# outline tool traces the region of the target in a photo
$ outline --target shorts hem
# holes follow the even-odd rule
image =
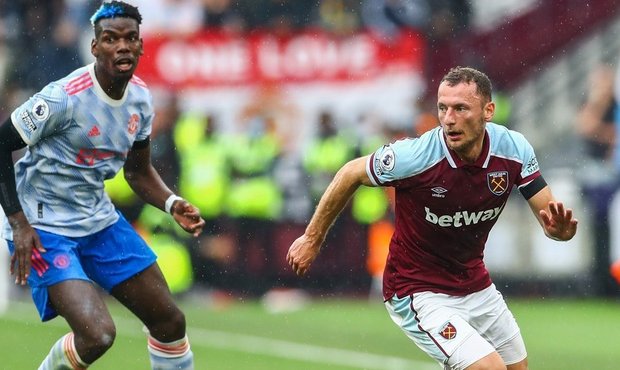
[[[110,285],[110,287],[103,287],[106,292],[110,293],[116,287],[121,284],[125,282],[143,272],[154,264],[155,264],[157,260],[155,259],[141,268],[136,271],[134,271],[131,275],[126,277],[115,283]]]

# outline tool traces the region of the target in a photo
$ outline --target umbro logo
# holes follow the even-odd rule
[[[442,187],[438,186],[431,189],[432,193],[433,192],[432,196],[434,197],[445,198],[445,194],[448,190]]]
[[[93,126],[91,130],[88,133],[88,137],[100,136],[100,132],[97,126]]]

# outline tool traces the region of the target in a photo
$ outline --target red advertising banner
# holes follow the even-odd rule
[[[385,75],[402,73],[421,75],[423,70],[424,40],[418,33],[403,32],[387,42],[368,32],[363,32],[337,37],[321,31],[305,31],[284,39],[267,33],[255,32],[244,36],[230,35],[215,31],[206,31],[184,38],[158,37],[145,38],[145,54],[141,60],[138,75],[150,85],[163,85],[173,88],[192,88],[207,89],[227,86],[250,85],[266,82],[287,83],[366,81]]]

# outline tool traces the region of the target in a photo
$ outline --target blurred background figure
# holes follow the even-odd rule
[[[324,0],[316,3],[318,4],[316,26],[329,32],[336,36],[340,36],[349,35],[358,30],[361,26],[362,21],[359,9],[361,1],[352,0]]]
[[[144,19],[150,20],[144,23],[141,32],[142,37],[155,36],[174,35],[179,37],[192,34],[200,30],[204,22],[203,3],[199,0],[133,0],[128,1],[141,10]]]
[[[186,111],[179,117],[174,128],[174,141],[181,155],[181,172],[179,178],[179,190],[181,194],[195,202],[207,224],[204,232],[196,242],[188,244],[191,253],[196,280],[195,288],[204,292],[210,292],[220,289],[228,289],[234,286],[228,283],[234,279],[224,273],[235,266],[237,255],[229,221],[224,211],[231,180],[231,173],[228,144],[222,133],[222,124],[214,114]]]
[[[220,29],[227,33],[237,34],[242,32],[247,29],[246,21],[243,17],[238,8],[234,7],[232,0],[202,0],[203,10],[203,28],[212,30],[215,29]]]
[[[364,26],[373,32],[379,34],[381,39],[388,41],[392,39],[400,30],[404,28],[417,30],[423,34],[428,28],[431,18],[431,7],[428,0],[363,0],[361,7],[361,14]]]
[[[356,147],[356,138],[351,136],[351,133],[345,133],[343,129],[336,124],[336,120],[332,112],[328,110],[323,110],[318,113],[316,124],[316,133],[310,141],[303,154],[304,167],[309,175],[310,190],[313,201],[313,206],[316,206],[320,197],[335,174],[343,164],[354,158]]]
[[[610,224],[609,209],[611,201],[618,189],[620,182],[617,169],[613,161],[613,150],[617,138],[614,116],[617,106],[614,96],[614,81],[615,69],[609,64],[598,64],[589,72],[587,89],[584,93],[585,100],[578,112],[575,122],[575,130],[582,142],[581,169],[579,173],[580,184],[584,198],[589,209],[589,217],[594,221],[591,227],[594,256],[594,269],[593,274],[598,294],[608,295],[617,290],[608,273],[610,261]]]

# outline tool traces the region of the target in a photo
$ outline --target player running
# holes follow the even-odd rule
[[[396,213],[395,226],[383,279],[383,295],[388,312],[393,320],[415,344],[447,369],[464,370],[500,369],[527,370],[527,354],[519,328],[501,295],[496,289],[483,262],[483,251],[489,233],[503,209],[514,186],[518,187],[539,221],[545,234],[552,239],[567,241],[575,235],[578,222],[561,202],[556,201],[540,173],[534,151],[523,135],[491,122],[495,108],[491,96],[491,82],[485,74],[472,68],[455,67],[443,78],[439,86],[437,106],[440,126],[415,139],[404,139],[379,148],[374,154],[353,160],[341,168],[324,194],[304,234],[293,242],[286,257],[297,275],[304,275],[317,256],[330,226],[358,186],[393,186],[396,192]]]

